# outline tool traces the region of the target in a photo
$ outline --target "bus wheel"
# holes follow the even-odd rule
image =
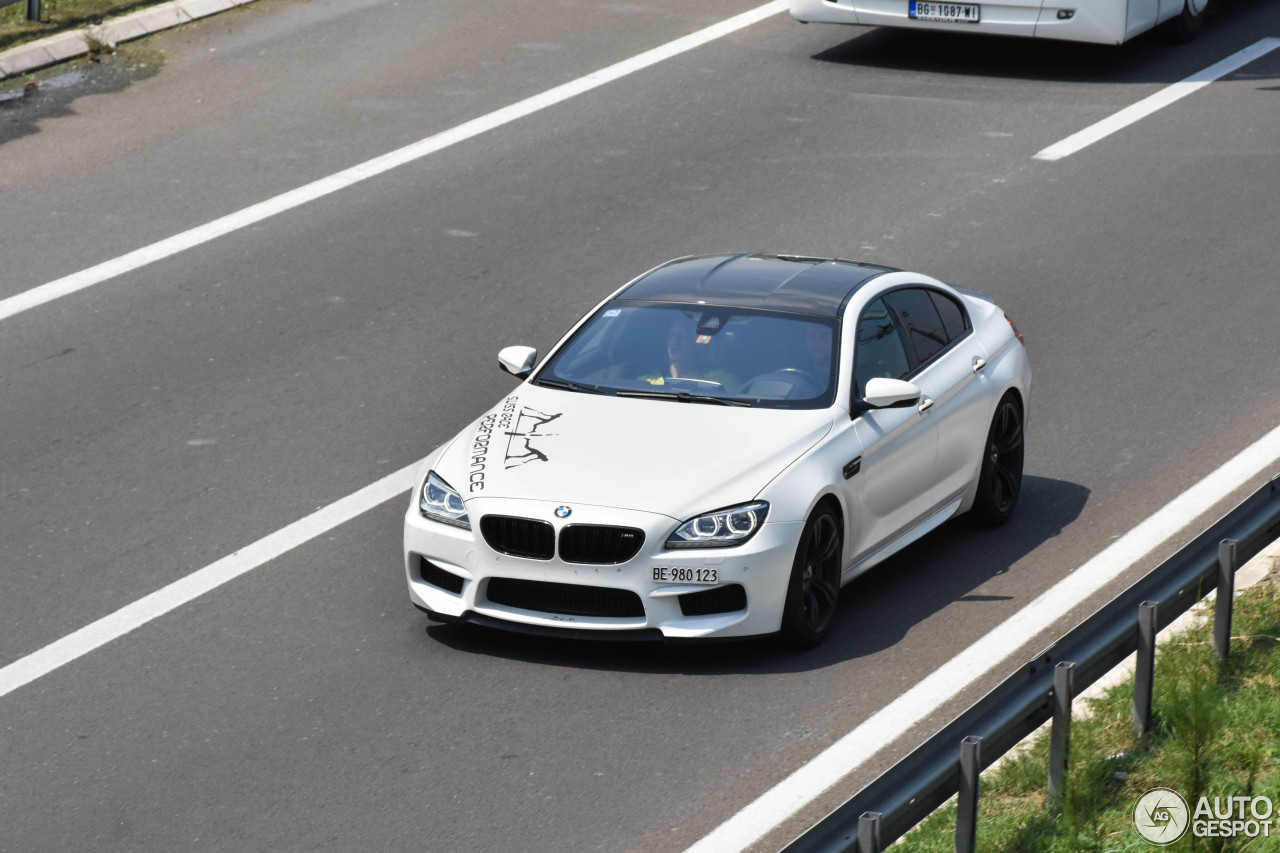
[[[1169,21],[1169,31],[1174,40],[1183,43],[1190,42],[1204,26],[1209,0],[1185,0],[1183,9],[1179,16]]]

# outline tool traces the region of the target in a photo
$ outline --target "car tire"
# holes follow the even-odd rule
[[[1167,32],[1174,41],[1180,43],[1186,43],[1192,40],[1204,26],[1208,8],[1209,0],[1184,0],[1184,5],[1180,14],[1168,22]]]
[[[781,628],[781,636],[791,646],[801,648],[814,647],[824,639],[836,612],[839,596],[843,541],[840,518],[831,505],[823,504],[816,509],[805,524],[797,548],[789,580]]]
[[[971,512],[972,520],[984,526],[998,526],[1007,522],[1013,513],[1021,490],[1025,445],[1023,408],[1016,394],[1009,391],[1001,399],[996,408],[984,447],[976,497]]]

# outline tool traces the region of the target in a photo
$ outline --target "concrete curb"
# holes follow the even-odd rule
[[[90,41],[111,46],[146,36],[250,3],[255,0],[172,0],[174,1],[108,20],[99,25],[61,33],[8,50],[0,54],[0,80],[24,74],[90,53]]]

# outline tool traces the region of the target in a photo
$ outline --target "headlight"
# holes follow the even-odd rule
[[[727,547],[737,545],[749,540],[764,522],[769,508],[767,502],[756,502],[699,516],[686,522],[677,529],[666,542],[667,548]]]
[[[428,475],[421,488],[419,499],[419,508],[422,515],[430,519],[466,529],[471,529],[466,509],[461,495],[451,487],[433,471],[429,471]]]

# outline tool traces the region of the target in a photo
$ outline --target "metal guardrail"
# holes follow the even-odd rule
[[[42,0],[25,0],[26,4],[26,18],[28,21],[37,22],[41,20],[42,10]],[[0,8],[19,2],[24,2],[24,0],[0,0]]]
[[[1280,479],[1278,475],[1164,562],[1016,671],[963,713],[783,849],[782,853],[879,853],[953,796],[960,794],[956,849],[972,849],[976,810],[978,773],[1049,720],[1055,719],[1055,739],[1067,737],[1062,715],[1069,721],[1071,695],[1089,686],[1140,648],[1139,671],[1150,668],[1148,659],[1155,632],[1169,624],[1222,582],[1227,594],[1219,596],[1219,624],[1225,609],[1227,625],[1217,624],[1214,637],[1229,636],[1230,600],[1235,568],[1249,560],[1280,535]],[[1150,720],[1149,682],[1146,697],[1135,695],[1135,726],[1145,726]],[[1049,777],[1065,769],[1066,754],[1053,751]],[[1226,643],[1215,643],[1220,657],[1226,656]],[[1141,703],[1148,702],[1143,719]]]

